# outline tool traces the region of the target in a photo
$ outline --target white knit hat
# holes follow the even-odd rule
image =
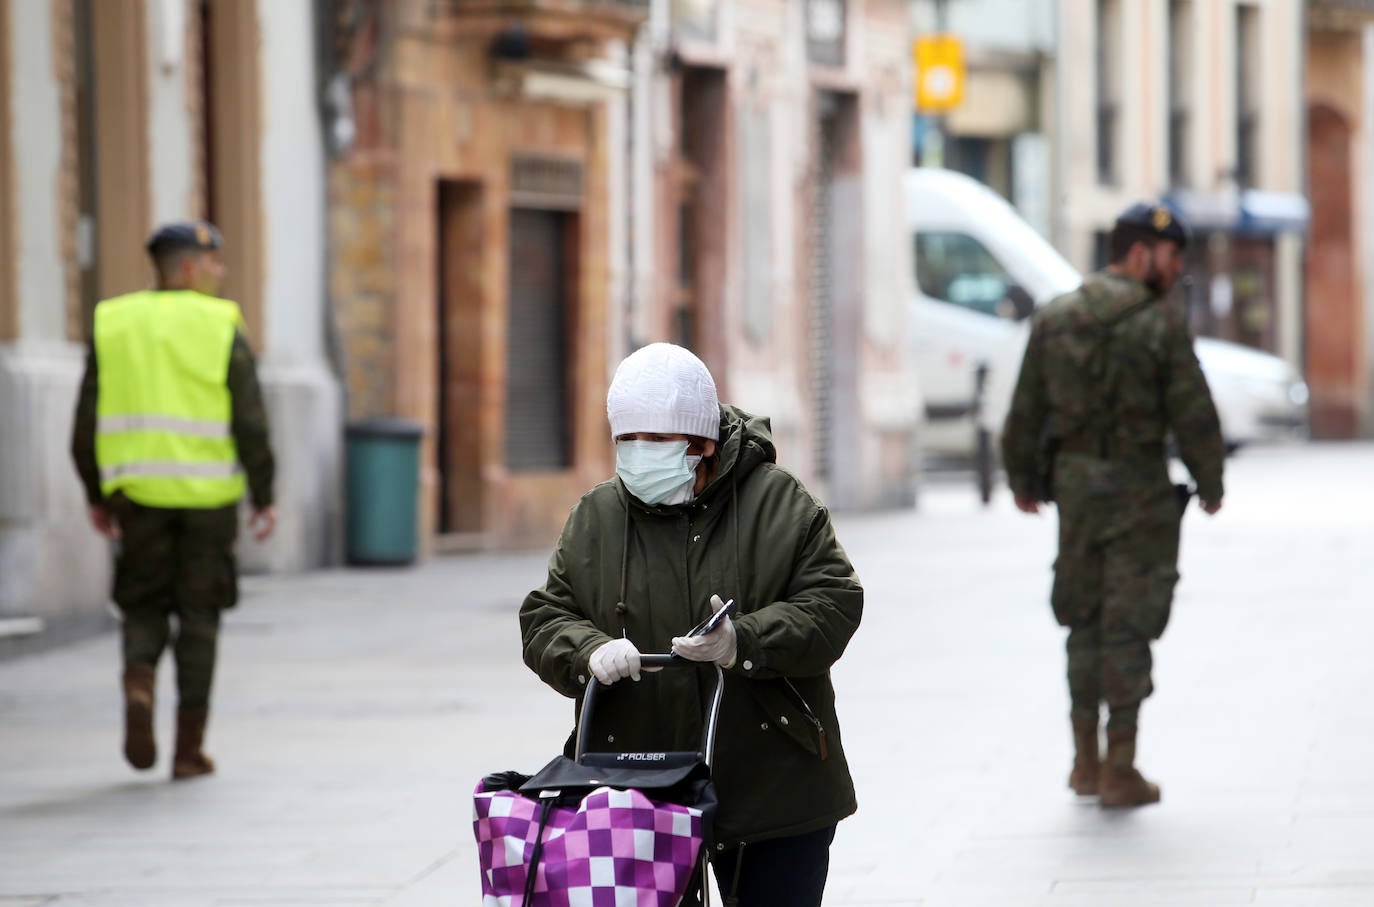
[[[607,394],[607,412],[613,438],[636,432],[649,432],[667,434],[681,433],[715,440],[719,438],[720,410],[714,381],[705,365],[689,350],[673,344],[659,342],[643,347],[625,358],[617,368]]]

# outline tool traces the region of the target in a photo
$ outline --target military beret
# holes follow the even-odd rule
[[[1123,211],[1116,219],[1116,225],[1133,227],[1154,235],[1159,239],[1174,241],[1180,248],[1187,247],[1190,237],[1190,230],[1167,205],[1159,204],[1152,204],[1141,202],[1132,205]]]
[[[207,250],[219,249],[222,245],[222,237],[218,230],[208,222],[198,221],[179,221],[165,224],[159,227],[148,239],[145,247],[149,253],[176,248]]]

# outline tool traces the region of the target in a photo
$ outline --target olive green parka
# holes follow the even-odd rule
[[[827,509],[788,471],[778,466],[767,420],[722,405],[718,468],[712,480],[691,503],[649,507],[628,493],[617,478],[596,486],[574,506],[550,561],[546,584],[528,595],[520,610],[524,660],[542,680],[580,705],[593,651],[614,637],[627,636],[642,653],[668,653],[672,641],[709,615],[711,594],[736,601],[737,658],[727,673],[712,774],[721,800],[714,834],[719,847],[805,833],[831,825],[856,811],[854,788],[842,747],[829,671],[858,627],[862,615],[863,589],[834,534]],[[694,750],[701,740],[703,711],[715,674],[709,669],[674,668],[620,681],[597,697],[589,738],[591,751]]]

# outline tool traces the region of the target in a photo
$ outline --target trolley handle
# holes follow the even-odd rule
[[[724,690],[724,672],[718,664],[710,663],[716,674],[716,685],[705,714],[705,726],[701,752],[705,763],[710,766],[712,762],[716,738],[716,730],[719,712]],[[578,722],[575,749],[575,761],[580,762],[586,752],[593,704],[599,684],[593,675],[588,678],[583,698],[583,702]],[[641,654],[640,659],[641,668],[668,668],[676,666],[707,667],[705,663],[691,661],[668,654]]]

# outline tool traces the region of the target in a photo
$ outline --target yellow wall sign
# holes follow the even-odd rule
[[[918,111],[924,113],[944,113],[956,108],[963,100],[966,78],[963,44],[956,36],[944,34],[932,34],[917,38],[913,43],[913,53],[915,84],[915,103]]]

